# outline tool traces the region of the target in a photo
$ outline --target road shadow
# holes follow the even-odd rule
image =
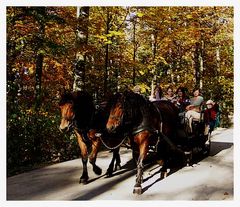
[[[221,152],[222,151],[232,147],[233,145],[233,143],[219,142],[212,141],[209,155],[202,154],[201,152],[195,153],[193,156],[192,165],[195,164],[197,164],[208,157],[209,156],[214,156]],[[143,188],[143,193],[145,192],[154,185],[164,179],[164,178],[160,176],[160,177],[147,186]],[[169,176],[175,173],[184,167],[187,167],[185,166],[174,166],[174,163],[168,175]],[[160,169],[142,180],[145,182],[154,177],[155,175],[160,174],[161,174],[161,169],[158,165],[155,169],[159,168]]]
[[[121,169],[117,171],[115,171],[111,177],[107,177],[106,174],[93,179],[87,183],[92,182],[102,177],[106,176],[106,183],[100,186],[97,186],[94,190],[90,190],[90,191],[85,193],[85,194],[78,197],[73,200],[90,200],[99,195],[106,192],[107,191],[112,188],[117,184],[127,179],[132,176],[136,175],[136,164],[134,160],[132,159],[131,159],[121,167]],[[145,160],[144,165],[144,171],[149,169],[150,168],[155,164],[156,164],[156,161],[154,161],[150,158],[149,157]],[[108,180],[108,179],[116,177],[114,180]],[[121,175],[122,176],[118,177],[117,176]],[[129,186],[132,187],[133,189],[133,186]]]
[[[116,179],[109,182],[107,180],[107,176],[106,179],[106,184],[100,186],[95,189],[88,192],[83,195],[76,198],[75,200],[89,200],[105,192],[110,189],[115,185],[132,176],[136,174],[136,166],[135,162],[131,159],[126,164],[122,166],[121,170],[115,171],[111,177],[122,175],[122,176]],[[164,179],[161,175],[161,166],[158,165],[153,168],[149,171],[154,171],[156,172],[150,174],[143,179],[143,183],[146,182],[158,174],[159,174],[159,178],[158,178],[154,181],[148,185],[144,187],[142,193],[144,193],[154,185]],[[210,156],[214,156],[223,150],[230,148],[233,144],[234,143],[230,143],[218,142],[212,141],[211,146],[209,157]],[[154,165],[156,164],[155,157],[153,156],[148,156],[144,163],[144,171],[148,170],[150,168]],[[209,156],[199,153],[194,155],[193,158],[192,164],[197,164]],[[172,163],[170,172],[168,172],[168,177],[172,175],[181,169],[187,166],[178,166],[173,164]],[[104,177],[104,175],[97,178],[91,180],[88,182],[92,182],[100,178],[100,177]]]
[[[106,183],[100,186],[98,186],[94,189],[90,191],[89,191],[82,195],[74,199],[75,200],[90,200],[99,195],[103,193],[104,193],[110,189],[115,185],[132,176],[135,174],[136,174],[136,167],[133,160],[129,160],[125,165],[123,165],[121,170],[119,171],[114,172],[114,173],[111,177],[111,178],[116,176],[117,175],[121,175],[122,173],[122,176],[114,179],[115,180],[108,180],[106,177]],[[97,179],[92,179],[95,180]],[[92,182],[91,180],[90,182]]]
[[[127,162],[122,166],[121,165],[121,169],[117,170],[115,170],[111,176],[108,176],[106,171],[105,174],[102,175],[95,178],[89,180],[88,183],[88,184],[97,180],[103,177],[107,178],[106,179],[115,177],[116,176],[120,175],[132,170],[136,169],[136,165],[133,160],[130,160]]]
[[[212,141],[211,146],[211,148],[209,156],[214,156],[223,150],[225,150],[232,147],[233,145],[233,143],[219,142]]]
[[[155,169],[158,168],[159,168],[159,170],[149,176],[144,179],[143,178],[143,183],[154,177],[155,175],[159,174],[159,178],[155,180],[155,181],[150,184],[146,186],[142,189],[142,194],[144,193],[150,188],[157,183],[164,179],[164,177],[162,175],[161,166],[156,166]],[[167,173],[167,177],[168,177],[175,173],[184,167],[182,166],[183,167],[177,166],[172,168],[171,168],[169,172]]]
[[[75,166],[79,164],[80,160],[76,161],[69,161],[72,162],[70,167],[67,165],[63,167],[64,163],[33,171],[28,177],[28,181],[24,180],[15,184],[13,178],[9,178],[9,183],[12,188],[26,188],[28,192],[24,193],[20,191],[18,196],[14,195],[9,186],[7,188],[7,200],[24,200],[38,196],[39,192],[44,192],[44,194],[50,193],[54,191],[57,191],[72,185],[76,182],[77,176],[72,177],[70,176],[66,176],[66,174],[70,174],[74,175],[79,173],[79,167]],[[117,186],[116,185],[129,178],[132,177],[131,179],[135,180],[136,170],[136,166],[135,162],[131,159],[123,165],[121,169],[114,172],[112,176],[108,179],[105,174],[92,179],[88,183],[95,185],[93,182],[101,178],[104,178],[104,183],[91,190],[82,192],[76,196],[74,200],[90,200],[100,195]],[[154,157],[149,156],[144,163],[144,171],[149,170],[150,173],[144,176],[143,183],[150,181],[147,186],[143,188],[143,193],[162,180],[160,176],[161,171],[159,170],[161,169],[159,165],[155,166],[156,162]],[[231,148],[233,145],[233,143],[212,141],[211,145],[210,156],[214,157],[216,155],[222,151]],[[174,166],[168,174],[169,177],[183,167],[174,168]],[[199,159],[194,159],[194,163],[198,163],[207,157],[203,156]],[[15,178],[22,179],[25,175],[20,175],[13,177]],[[154,180],[154,176],[158,175],[159,173],[159,177]],[[35,183],[39,187],[34,187]],[[131,190],[134,186],[129,186]],[[110,179],[113,177],[115,179]],[[103,180],[101,179],[101,183]],[[152,179],[153,181],[149,180]]]

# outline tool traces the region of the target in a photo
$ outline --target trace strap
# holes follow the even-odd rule
[[[113,150],[119,148],[123,143],[127,137],[123,138],[123,139],[117,146],[113,147],[109,147],[103,140],[101,136],[99,136],[101,141],[106,148],[110,150]]]

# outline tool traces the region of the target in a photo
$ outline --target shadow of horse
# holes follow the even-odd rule
[[[112,177],[123,174],[116,179],[112,180],[111,181],[104,184],[95,188],[92,190],[87,192],[83,195],[76,198],[73,200],[90,200],[95,197],[103,193],[104,193],[115,185],[122,181],[123,181],[132,176],[137,172],[133,169],[136,169],[136,167],[134,162],[131,158],[126,164],[122,166],[122,170],[119,171],[115,173],[113,173]],[[102,175],[94,179],[88,181],[91,182],[92,182],[101,178],[102,177],[106,176],[106,174],[104,175]]]

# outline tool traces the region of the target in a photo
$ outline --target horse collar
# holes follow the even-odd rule
[[[132,134],[134,136],[140,133],[141,132],[146,130],[152,133],[155,133],[156,131],[153,127],[147,126],[141,126],[134,128]]]

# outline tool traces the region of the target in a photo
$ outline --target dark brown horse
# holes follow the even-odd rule
[[[170,155],[176,148],[174,144],[174,140],[176,137],[176,131],[178,115],[178,111],[174,104],[167,101],[164,101],[152,103],[147,100],[142,96],[132,92],[127,91],[122,94],[116,94],[112,100],[110,114],[106,126],[107,130],[111,133],[124,133],[128,132],[131,141],[131,145],[133,152],[138,152],[137,169],[137,175],[133,193],[142,194],[142,189],[141,185],[143,178],[143,161],[146,157],[149,150],[149,146],[153,145],[156,146],[158,153],[158,158],[163,166],[161,169],[166,176],[166,171],[168,167],[168,159]]]
[[[62,132],[67,132],[72,130],[75,132],[81,152],[83,167],[83,171],[79,183],[87,184],[88,179],[87,162],[89,161],[93,167],[93,171],[98,175],[102,174],[102,169],[96,165],[97,154],[101,145],[101,137],[102,131],[105,127],[106,121],[105,115],[107,117],[104,109],[100,108],[97,111],[96,109],[91,96],[86,92],[81,91],[77,92],[69,93],[64,93],[62,96],[59,104],[61,112],[61,122],[59,128]],[[111,177],[113,170],[115,160],[116,162],[115,168],[120,166],[119,148],[116,148],[113,152],[113,158],[109,167],[107,171],[107,175]],[[92,152],[88,155],[89,144]]]

